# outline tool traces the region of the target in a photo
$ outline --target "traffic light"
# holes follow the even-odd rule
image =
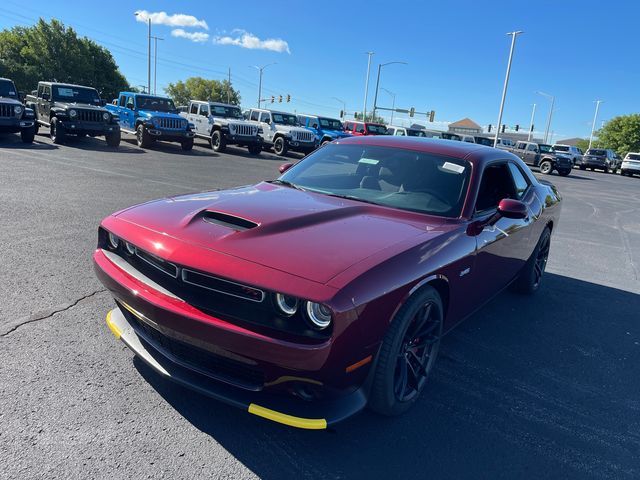
[[[291,96],[292,95],[288,94],[287,95],[286,101],[289,102],[290,102],[291,98]]]
[[[534,125],[532,124],[530,128],[530,131],[533,132],[534,130]]]
[[[274,103],[275,99],[275,97],[273,96],[271,96],[271,103]]]
[[[435,111],[433,110],[431,110],[429,116],[429,121],[432,122],[434,121],[435,113]]]
[[[409,115],[410,117],[414,117],[415,112],[415,108],[413,107],[411,107],[409,111]]]
[[[518,124],[516,124],[514,129],[515,129],[516,132],[518,132],[520,127]]]
[[[340,118],[344,118],[344,110],[340,110]]]
[[[504,125],[503,123],[501,130],[502,133],[505,133],[506,127],[505,123]]]
[[[492,129],[492,124],[489,124],[488,127],[488,132],[490,133]]]
[[[283,97],[282,95],[279,95],[279,98],[278,102],[281,103],[282,103]]]

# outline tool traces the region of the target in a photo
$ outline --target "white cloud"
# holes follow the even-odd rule
[[[273,38],[262,40],[253,34],[242,30],[234,30],[236,37],[228,36],[218,36],[214,37],[213,42],[220,45],[233,45],[249,49],[253,49],[268,50],[282,53],[283,52],[290,53],[289,45],[285,40]]]
[[[137,21],[145,23],[150,19],[152,24],[156,24],[165,25],[173,27],[198,27],[208,30],[209,28],[205,20],[201,20],[192,15],[180,14],[182,13],[169,15],[165,12],[151,12],[144,10],[135,11]]]
[[[175,29],[170,32],[173,37],[185,38],[190,40],[194,42],[206,42],[209,38],[209,34],[202,32],[188,32],[182,29]]]

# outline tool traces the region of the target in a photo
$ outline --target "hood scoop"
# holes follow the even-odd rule
[[[236,216],[220,212],[207,210],[203,212],[202,217],[204,221],[213,224],[218,225],[238,231],[243,231],[251,229],[258,226],[258,224],[254,222],[241,217]]]

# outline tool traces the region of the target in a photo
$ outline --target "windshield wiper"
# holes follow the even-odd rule
[[[370,200],[362,199],[362,198],[351,195],[335,194],[333,193],[319,192],[331,197],[340,198],[366,203],[381,206],[385,206],[381,204]]]
[[[295,184],[288,181],[279,179],[274,180],[266,182],[285,186],[298,190],[302,191],[306,191],[305,189]]]

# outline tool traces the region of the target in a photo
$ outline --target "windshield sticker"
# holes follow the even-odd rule
[[[64,97],[73,97],[73,89],[69,88],[66,88],[58,87],[58,95]]]
[[[225,113],[225,107],[217,106],[215,106],[213,107],[214,113],[222,115],[226,114]]]
[[[377,165],[379,162],[379,160],[371,159],[363,157],[359,161],[359,163],[361,163],[373,165]]]
[[[453,163],[449,162],[445,162],[442,166],[442,169],[453,173],[460,174],[464,172],[465,168],[466,167]]]

